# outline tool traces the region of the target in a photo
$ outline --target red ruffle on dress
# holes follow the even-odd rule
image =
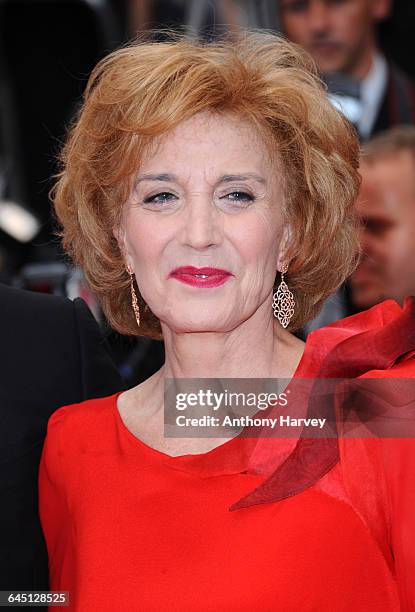
[[[172,457],[147,446],[127,429],[117,408],[117,395],[61,408],[50,419],[40,467],[40,515],[49,553],[51,589],[70,592],[70,609],[85,612],[151,611],[204,612],[212,611],[357,612],[415,611],[415,440],[411,438],[250,438],[239,436],[206,453]],[[415,299],[407,298],[403,308],[391,300],[311,333],[294,378],[323,376],[343,378],[415,378]]]

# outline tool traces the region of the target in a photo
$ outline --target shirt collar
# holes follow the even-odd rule
[[[360,82],[360,94],[362,105],[362,112],[358,124],[358,129],[361,137],[365,139],[369,137],[371,133],[386,89],[388,74],[388,69],[386,60],[384,56],[378,52],[376,52],[373,59],[371,68],[367,76]]]

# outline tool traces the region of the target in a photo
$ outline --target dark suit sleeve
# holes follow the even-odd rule
[[[96,398],[110,395],[124,389],[124,383],[111,358],[107,343],[101,334],[99,327],[88,307],[82,299],[78,298],[73,303],[75,323],[79,342],[79,363],[82,399]]]
[[[71,544],[70,513],[66,494],[67,478],[64,469],[63,457],[66,450],[63,437],[63,432],[66,414],[66,408],[54,412],[48,423],[47,434],[43,448],[39,469],[39,516],[49,557],[50,583],[49,587],[55,590],[70,590],[68,585],[61,583],[61,576],[65,574],[65,565],[73,566],[74,560],[74,552]],[[68,592],[70,600],[72,594]]]

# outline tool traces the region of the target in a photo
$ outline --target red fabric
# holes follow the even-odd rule
[[[117,410],[117,395],[58,409],[50,419],[40,469],[40,513],[50,559],[51,589],[70,591],[71,610],[88,611],[243,611],[399,611],[415,611],[414,579],[415,573],[415,458],[414,439],[261,439],[237,437],[205,454],[171,457],[149,447],[128,431]],[[415,377],[415,302],[408,297],[402,310],[393,300],[311,333],[295,377],[333,376],[338,377]]]

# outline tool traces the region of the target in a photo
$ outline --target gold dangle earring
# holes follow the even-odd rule
[[[126,265],[126,270],[127,272],[130,276],[130,284],[131,296],[132,306],[135,316],[138,328],[139,326],[140,328],[140,313],[137,296],[135,291],[134,284],[134,274],[130,267]]]
[[[276,291],[273,295],[273,301],[272,306],[274,311],[274,315],[279,321],[283,328],[287,327],[294,313],[295,303],[293,293],[289,290],[284,278],[284,274],[287,272],[288,264],[284,264],[281,271],[281,281]]]

